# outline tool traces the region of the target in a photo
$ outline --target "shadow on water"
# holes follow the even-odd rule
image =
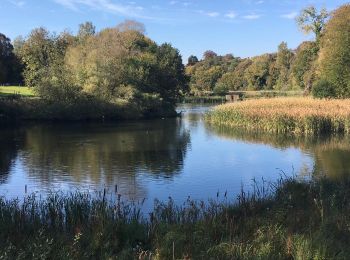
[[[207,131],[221,137],[233,140],[238,140],[255,144],[261,144],[270,146],[281,149],[297,148],[313,157],[314,163],[314,168],[312,174],[315,177],[320,176],[335,179],[350,178],[350,137],[343,135],[311,136],[299,136],[278,134],[274,134],[242,130],[243,129],[234,129],[223,126],[216,126],[206,123],[206,127]]]

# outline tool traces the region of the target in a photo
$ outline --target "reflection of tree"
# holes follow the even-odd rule
[[[137,176],[144,173],[153,178],[169,178],[181,171],[190,139],[189,134],[182,125],[181,120],[173,119],[166,120],[156,120],[130,123],[97,125],[75,125],[71,126],[59,125],[41,125],[26,129],[26,143],[24,149],[28,152],[25,163],[31,176],[47,185],[54,183],[58,180],[78,183],[83,182],[92,183],[93,185],[106,184],[110,186],[118,185],[119,189],[124,190],[124,194],[133,194],[139,197],[144,196],[144,189],[137,180]]]
[[[17,155],[17,153],[19,146],[21,146],[22,141],[21,136],[18,129],[14,128],[9,126],[10,127],[5,127],[1,130],[0,139],[0,184],[6,182],[12,165]]]
[[[232,128],[223,126],[215,126],[210,124],[206,124],[207,130],[219,136],[230,139],[238,139],[247,142],[267,144],[280,149],[286,149],[292,147],[297,148],[313,156],[315,165],[314,166],[314,176],[319,176],[324,175],[331,178],[342,178],[350,176],[350,137],[340,135],[324,136],[304,136],[282,135],[259,132],[250,132],[245,130]]]

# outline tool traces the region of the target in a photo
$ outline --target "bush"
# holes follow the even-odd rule
[[[217,83],[214,88],[213,90],[215,94],[220,95],[224,95],[224,94],[228,93],[229,89],[230,88],[226,87],[228,86],[222,83]]]
[[[321,98],[319,99],[326,98],[332,98],[336,96],[335,90],[331,83],[330,83],[326,80],[318,80],[320,81],[316,82],[312,90],[312,93],[315,98]]]

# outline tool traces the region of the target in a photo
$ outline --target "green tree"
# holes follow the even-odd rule
[[[270,64],[273,60],[273,59],[272,55],[267,54],[256,57],[255,56],[252,60],[252,64],[246,69],[245,73],[245,77],[248,83],[248,88],[252,90],[261,90],[266,89],[269,73]]]
[[[290,84],[289,80],[290,76],[290,70],[292,62],[293,56],[293,52],[288,48],[287,43],[283,42],[278,46],[278,50],[276,60],[276,64],[275,66],[278,72],[278,77],[275,88],[281,90],[285,90],[290,88]]]
[[[315,69],[316,65],[315,63],[317,59],[318,55],[317,44],[314,42],[304,42],[297,48],[295,58],[292,67],[292,75],[294,84],[298,86],[300,89],[304,89],[307,94],[310,91],[315,77]]]
[[[95,35],[96,31],[96,27],[94,26],[92,22],[86,22],[84,23],[79,25],[79,28],[77,36],[79,40],[85,40],[87,37]]]
[[[196,56],[192,55],[188,58],[188,65],[191,66],[192,66],[199,62],[198,58]]]
[[[329,14],[326,9],[322,8],[319,12],[314,6],[309,6],[301,11],[300,15],[296,18],[297,23],[300,29],[307,34],[313,32],[315,35],[316,42],[319,43],[326,21],[327,17],[328,19]]]
[[[325,31],[321,41],[321,47],[319,57],[319,67],[318,78],[325,80],[331,84],[335,89],[335,94],[337,97],[346,98],[350,97],[350,47],[350,4],[346,4],[334,11],[331,18],[325,27]]]
[[[15,54],[14,53],[14,48],[12,44],[11,43],[10,39],[3,34],[0,33],[0,84],[17,84],[21,82],[21,70],[22,68],[19,60]]]

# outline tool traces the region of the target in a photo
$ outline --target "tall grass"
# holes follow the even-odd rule
[[[227,194],[208,202],[187,200],[183,205],[176,205],[172,199],[167,202],[155,201],[154,211],[148,215],[141,214],[140,205],[123,202],[119,195],[112,197],[103,193],[96,196],[77,192],[69,194],[54,193],[44,198],[32,195],[20,200],[9,200],[0,197],[0,259],[350,259],[350,250],[348,246],[350,239],[350,181],[334,182],[323,180],[317,180],[307,183],[301,183],[293,179],[286,179],[273,184],[255,184],[253,192],[249,194],[242,191],[236,200],[228,198]]]
[[[350,133],[350,100],[318,100],[310,98],[301,98],[279,98],[252,100],[218,106],[206,116],[207,121],[215,124],[254,130],[262,130],[270,132],[284,133],[305,134],[338,133]]]

